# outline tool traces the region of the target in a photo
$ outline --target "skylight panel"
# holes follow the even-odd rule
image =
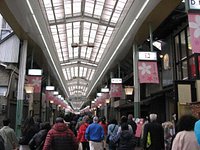
[[[81,13],[81,0],[74,0],[73,3],[73,14],[80,13]]]
[[[77,48],[73,48],[74,52],[74,57],[77,58],[78,58],[78,46]]]
[[[91,54],[92,52],[92,48],[88,48],[87,51],[86,55],[86,59],[90,59]]]
[[[73,51],[71,47],[68,49],[69,53],[69,59],[73,59]]]
[[[43,0],[45,7],[51,7],[51,0]]]
[[[59,39],[57,34],[55,35],[53,35],[54,42],[58,43],[59,45]]]
[[[78,67],[74,67],[75,71],[75,77],[78,77]]]
[[[71,0],[64,0],[64,7],[66,16],[71,16],[72,9],[71,8],[72,5],[71,5],[73,1]]]
[[[58,48],[60,48],[60,44],[61,43],[57,42],[55,44],[57,51],[62,51]]]
[[[88,81],[91,73],[91,69],[89,67],[88,72],[86,78]]]
[[[101,15],[103,10],[104,2],[100,1],[96,1],[98,2],[96,3],[95,8],[94,15],[100,17],[100,15]]]
[[[74,68],[72,66],[70,69],[72,78],[75,76],[74,72]]]
[[[86,47],[81,47],[81,58],[84,58],[86,53]]]
[[[111,22],[113,23],[117,23],[118,20],[120,16],[120,13],[117,13],[115,12],[112,17]]]
[[[125,5],[127,1],[128,0],[124,1],[125,0],[119,0],[117,4],[116,9],[120,11],[123,11]]]
[[[54,15],[52,9],[53,8],[46,8],[46,10],[47,16],[49,21],[55,20]]]
[[[79,67],[79,77],[83,77],[83,67]]]
[[[89,14],[92,14],[93,13],[94,5],[94,1],[92,0],[93,1],[89,0],[91,1],[87,0],[86,0],[85,5],[85,12]]]
[[[91,81],[94,74],[95,70],[91,70],[93,71],[91,72],[89,80]]]
[[[59,7],[54,7],[55,11],[56,20],[57,19],[63,19],[64,17],[64,11],[63,6],[57,6]]]
[[[84,68],[83,71],[83,77],[86,77],[87,69],[88,68]]]

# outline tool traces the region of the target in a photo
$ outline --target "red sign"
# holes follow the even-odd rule
[[[190,36],[191,43],[192,49],[192,51],[195,53],[200,53],[200,48],[199,50],[200,44],[200,14],[190,13],[188,15],[189,24]]]
[[[34,93],[40,93],[41,91],[41,83],[42,77],[40,76],[29,76],[27,77],[28,79],[28,84],[31,84],[34,88]]]
[[[143,61],[139,61],[138,64],[139,81],[141,83],[159,83],[158,72],[157,66],[157,62]]]
[[[110,97],[121,97],[122,95],[122,84],[118,83],[111,83],[110,90]]]

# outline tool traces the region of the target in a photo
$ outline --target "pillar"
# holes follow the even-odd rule
[[[139,118],[140,116],[140,86],[138,76],[138,65],[137,67],[138,61],[138,52],[137,45],[135,44],[133,44],[133,65],[134,81],[134,118]]]
[[[17,96],[17,100],[16,117],[16,134],[18,138],[21,134],[21,125],[23,114],[23,109],[24,93],[24,85],[25,79],[26,67],[27,51],[27,47],[28,43],[27,40],[24,40],[21,48],[20,58],[19,73],[18,83]]]

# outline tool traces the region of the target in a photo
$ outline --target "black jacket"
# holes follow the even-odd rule
[[[131,125],[133,132],[134,136],[135,135],[137,127],[137,123],[136,125],[135,121],[131,120],[128,120],[128,124]]]
[[[119,145],[117,149],[118,150],[134,150],[134,149],[136,145],[136,140],[133,134],[131,134],[129,130],[124,130],[123,132],[122,130],[119,141]]]
[[[147,149],[150,150],[164,150],[164,130],[160,124],[156,122],[150,122],[152,123],[147,123],[144,127],[143,142],[143,148],[146,150],[147,148],[147,138],[148,132],[150,132],[151,142],[151,146]]]

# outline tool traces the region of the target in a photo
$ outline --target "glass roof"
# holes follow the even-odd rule
[[[88,89],[89,84],[92,79],[98,65],[101,61],[102,58],[108,50],[108,46],[117,30],[116,26],[120,23],[119,19],[123,20],[122,16],[123,10],[129,9],[130,5],[126,5],[128,0],[43,0],[44,5],[46,13],[48,20],[50,30],[52,34],[56,49],[66,82],[69,93],[70,96],[77,97],[85,96]]]

